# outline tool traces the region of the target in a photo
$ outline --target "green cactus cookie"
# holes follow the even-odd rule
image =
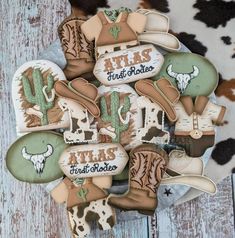
[[[33,75],[32,73],[33,79],[33,90],[31,87],[30,83],[29,78],[24,75],[22,77],[22,83],[25,96],[27,101],[32,104],[37,105],[42,113],[41,121],[41,125],[48,125],[48,120],[47,111],[53,107],[54,105],[54,100],[48,100],[47,93],[52,93],[52,91],[54,84],[54,79],[53,77],[50,73],[47,78],[47,85],[44,84],[43,76],[41,70],[37,68],[33,70]]]
[[[112,138],[112,142],[116,143],[120,142],[120,136],[122,132],[127,130],[129,127],[129,122],[125,124],[124,124],[120,121],[119,114],[119,109],[121,114],[121,115],[127,113],[130,109],[131,105],[130,100],[128,96],[125,96],[123,106],[120,105],[119,93],[115,91],[113,91],[110,96],[110,113],[109,115],[108,110],[105,96],[102,96],[101,99],[100,103],[101,107],[101,119],[105,122],[110,122],[112,127],[115,129],[116,138]]]

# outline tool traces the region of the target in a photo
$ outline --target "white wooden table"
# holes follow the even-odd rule
[[[12,142],[16,139],[15,124],[15,118],[13,106],[11,99],[11,82],[14,72],[20,65],[29,60],[36,59],[40,52],[47,48],[53,41],[57,39],[57,26],[69,12],[69,5],[66,0],[2,0],[0,4],[0,101],[1,152],[0,201],[0,238],[65,238],[70,237],[64,207],[54,203],[49,196],[41,186],[22,183],[16,180],[7,172],[4,160],[7,149]],[[188,237],[231,238],[234,236],[234,216],[231,178],[228,178],[218,185],[218,194],[212,197],[204,195],[192,201],[179,206],[167,209],[152,218],[145,218],[133,221],[123,222],[119,222],[113,230],[104,232],[96,230],[92,233],[91,237],[141,238],[148,237],[159,237],[166,238],[171,237],[190,238]]]

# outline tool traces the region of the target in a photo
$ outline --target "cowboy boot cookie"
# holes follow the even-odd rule
[[[64,70],[64,72],[68,80],[71,80],[82,75],[88,79],[92,77],[92,72],[94,67],[93,48],[93,43],[87,40],[85,36],[81,31],[81,25],[88,19],[84,16],[79,16],[77,12],[72,10],[72,14],[63,21],[58,28],[58,32],[64,54],[67,61],[67,64]]]
[[[131,151],[130,156],[129,181],[129,190],[127,194],[120,196],[110,196],[108,202],[112,206],[125,210],[138,210],[138,212],[149,215],[153,214],[157,206],[157,190],[161,180],[165,172],[168,160],[168,156],[165,151],[156,146],[152,144],[147,145],[142,145],[137,147]]]

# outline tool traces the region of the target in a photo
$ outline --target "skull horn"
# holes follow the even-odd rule
[[[176,79],[176,78],[178,74],[178,73],[173,72],[172,68],[172,64],[170,64],[167,68],[167,72],[170,77],[171,75],[171,77]]]
[[[24,157],[26,160],[30,160],[32,155],[27,152],[26,147],[23,147],[21,152],[22,152],[23,159]]]
[[[47,150],[44,154],[43,152],[43,156],[47,158],[47,157],[51,156],[53,152],[53,149],[52,145],[48,144],[47,146]]]
[[[199,68],[193,65],[193,71],[194,72],[190,73],[190,79],[192,79],[198,76],[199,74]]]

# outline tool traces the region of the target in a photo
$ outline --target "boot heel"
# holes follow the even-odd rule
[[[142,214],[150,216],[153,216],[155,212],[156,211],[150,210],[138,210],[139,213]]]

